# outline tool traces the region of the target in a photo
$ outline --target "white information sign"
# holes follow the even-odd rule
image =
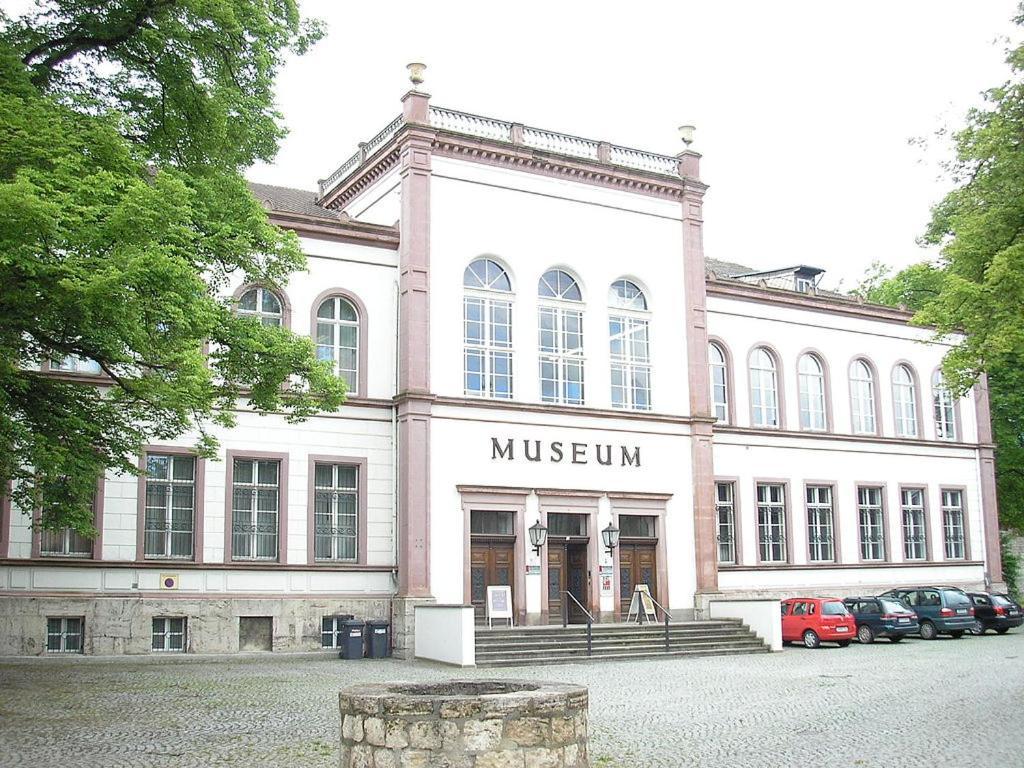
[[[638,623],[642,623],[644,619],[650,622],[657,622],[657,617],[654,603],[647,584],[637,584],[633,593],[627,617],[627,623],[634,620]]]
[[[510,627],[514,624],[513,617],[511,590],[511,586],[487,586],[486,612],[489,627],[494,619],[507,619]]]

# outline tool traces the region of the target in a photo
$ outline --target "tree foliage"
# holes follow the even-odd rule
[[[295,237],[271,225],[262,206],[249,192],[241,171],[257,159],[272,159],[284,131],[273,105],[273,79],[288,52],[300,53],[320,35],[317,26],[303,23],[294,0],[120,0],[98,4],[80,0],[49,0],[18,20],[0,16],[0,478],[12,481],[12,498],[21,509],[40,509],[42,527],[70,526],[92,533],[91,501],[98,477],[108,468],[133,472],[143,443],[198,432],[198,448],[209,456],[215,445],[207,430],[213,425],[230,426],[238,406],[302,419],[319,410],[335,410],[344,399],[344,385],[314,355],[310,340],[236,315],[223,290],[232,279],[278,286],[305,264]],[[69,356],[97,361],[102,370],[102,387],[47,374],[49,363]]]
[[[894,275],[875,263],[856,292],[867,300],[915,309],[914,323],[935,327],[937,336],[960,339],[943,360],[945,380],[958,395],[967,391],[985,371],[988,380],[996,455],[996,475],[1002,525],[1024,530],[1024,44],[1008,52],[1010,77],[1004,84],[985,92],[983,105],[968,112],[965,126],[954,134],[955,157],[946,165],[955,186],[934,208],[922,243],[939,247],[940,258],[936,264],[918,263]],[[1024,25],[1024,4],[1016,23]]]

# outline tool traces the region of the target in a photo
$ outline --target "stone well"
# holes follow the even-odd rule
[[[588,692],[583,686],[516,680],[477,680],[430,683],[363,684],[344,689],[340,695],[341,733],[340,768],[588,768]]]

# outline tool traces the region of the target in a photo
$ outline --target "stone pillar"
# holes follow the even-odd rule
[[[432,397],[430,390],[429,272],[431,155],[434,132],[429,126],[429,95],[413,90],[402,98],[406,126],[400,149],[401,204],[399,262],[398,392],[396,399],[398,430],[398,539],[398,592],[394,611],[395,655],[413,657],[414,605],[431,599],[430,571],[430,420]]]
[[[707,354],[708,344],[705,274],[702,229],[703,225],[702,210],[703,197],[707,188],[699,179],[699,154],[688,150],[679,155],[679,171],[683,181],[682,209],[686,356],[687,361],[690,415],[694,420],[692,427],[692,463],[694,538],[697,594],[717,592],[717,560],[712,433],[713,418],[711,409]],[[697,600],[695,606],[702,604]]]
[[[984,557],[986,564],[986,571],[992,590],[1005,591],[1003,579],[997,497],[996,492],[995,463],[987,378],[983,372],[974,388],[977,428],[980,493],[984,534]]]

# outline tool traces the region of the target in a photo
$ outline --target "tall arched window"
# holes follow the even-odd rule
[[[957,440],[955,413],[955,402],[951,392],[945,384],[941,371],[937,370],[933,373],[932,384],[933,408],[936,438],[942,440]]]
[[[849,375],[851,402],[852,425],[854,434],[875,434],[877,430],[876,426],[875,385],[872,369],[867,362],[862,359],[856,359],[850,364]]]
[[[538,289],[539,371],[542,402],[582,405],[584,401],[584,369],[581,291],[575,279],[563,270],[553,269],[546,272],[540,279]]]
[[[777,366],[774,356],[765,347],[757,347],[751,353],[749,366],[750,380],[751,413],[752,425],[756,427],[778,427],[780,423]]]
[[[826,394],[824,364],[816,354],[801,354],[798,364],[798,386],[800,421],[801,429],[823,431],[827,428],[826,407]]]
[[[611,365],[611,399],[613,408],[640,410],[651,410],[650,356],[649,349],[649,324],[646,298],[642,290],[632,281],[621,279],[612,284],[609,291],[609,330]]]
[[[728,369],[726,356],[723,348],[717,342],[710,342],[708,352],[709,368],[711,389],[712,411],[717,421],[723,423],[728,423],[729,419]]]
[[[328,361],[333,364],[335,374],[345,379],[349,395],[358,394],[359,366],[359,314],[353,303],[341,296],[334,296],[324,299],[317,309],[315,328],[318,359]]]
[[[916,437],[918,433],[917,422],[917,408],[915,384],[913,374],[907,365],[901,364],[893,368],[892,377],[893,400],[896,435],[903,437]]]
[[[511,399],[513,394],[512,360],[512,323],[511,282],[504,268],[492,259],[480,258],[470,263],[464,273],[464,390],[466,395],[505,399]]]
[[[237,303],[237,314],[254,318],[258,320],[265,326],[281,326],[283,317],[282,304],[280,299],[272,290],[262,287],[252,287],[243,293]]]

